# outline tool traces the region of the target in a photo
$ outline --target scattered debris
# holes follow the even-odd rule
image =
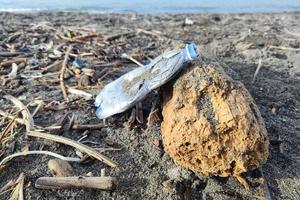
[[[109,192],[96,193],[91,190],[66,190],[47,192],[33,188],[36,177],[45,176],[44,170],[50,157],[42,155],[28,156],[23,155],[0,166],[0,199],[9,199],[9,194],[16,186],[13,174],[26,173],[24,199],[38,199],[42,197],[49,199],[73,198],[84,199],[96,198],[135,199],[141,198],[148,199],[207,199],[231,199],[235,197],[240,199],[269,198],[267,192],[275,197],[279,195],[292,199],[297,199],[297,176],[299,168],[296,134],[297,130],[298,102],[299,56],[299,30],[295,26],[299,17],[298,13],[247,15],[249,14],[223,15],[161,15],[157,16],[145,15],[107,14],[47,13],[18,13],[0,13],[3,22],[0,26],[0,105],[0,161],[16,153],[23,153],[23,149],[42,150],[81,158],[80,163],[75,162],[71,165],[79,175],[93,177],[101,173],[101,177],[110,175],[120,179],[120,186]],[[181,43],[196,41],[201,55],[201,63],[210,63],[219,62],[227,73],[234,78],[243,81],[250,92],[254,95],[269,130],[272,151],[268,163],[264,166],[265,178],[251,176],[252,172],[248,173],[239,181],[249,183],[250,191],[240,189],[234,178],[208,178],[189,172],[192,176],[174,180],[167,176],[170,168],[178,167],[164,152],[160,135],[160,126],[162,102],[154,103],[155,99],[161,99],[161,95],[170,90],[164,87],[159,88],[137,104],[133,105],[133,109],[106,119],[104,123],[96,119],[92,102],[94,97],[106,85],[141,64],[146,65],[166,50],[176,49]],[[28,131],[36,131],[54,136],[58,135],[88,146],[92,149],[120,163],[118,168],[102,170],[105,165],[83,151],[45,139],[41,140],[26,136]],[[253,63],[263,58],[263,63],[268,67],[263,79],[252,84],[253,74]],[[68,99],[63,98],[60,77],[68,46],[72,46],[62,79]],[[4,98],[7,93],[23,103],[11,103]],[[126,120],[132,124],[130,132],[122,126]],[[264,189],[259,181],[272,186],[272,190]],[[161,184],[167,179],[172,179],[164,184],[172,189],[167,190]],[[185,23],[185,19],[193,20],[193,24]],[[29,117],[21,118],[26,112]],[[30,116],[35,121],[32,125]]]

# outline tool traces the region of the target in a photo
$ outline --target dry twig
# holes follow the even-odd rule
[[[135,59],[131,56],[130,56],[125,53],[124,54],[123,52],[122,57],[130,60],[138,65],[138,66],[143,67],[144,65]]]
[[[14,118],[16,117],[2,110],[0,110],[0,115],[4,117],[6,117],[12,120],[13,119],[17,122],[24,125],[25,124],[23,119],[21,118]]]
[[[23,192],[24,182],[25,177],[24,173],[21,173],[19,177],[16,182],[17,184],[14,189],[11,195],[11,196],[10,200],[23,200],[24,198]]]
[[[14,97],[10,95],[6,95],[3,97],[11,101],[16,107],[20,109],[23,117],[23,120],[26,126],[26,130],[29,131],[34,129],[34,122],[32,117],[28,109],[27,108],[21,101]]]
[[[112,167],[117,167],[117,163],[113,161],[107,157],[101,154],[95,150],[85,145],[64,137],[50,134],[38,132],[39,131],[31,131],[27,133],[28,136],[41,138],[50,140],[68,145],[73,147],[81,151],[86,153],[91,156],[103,162]]]
[[[13,127],[15,123],[14,123],[16,118],[17,118],[17,114],[16,116],[15,115],[13,119],[11,119],[11,120],[5,128],[0,135],[0,144],[2,142],[3,138],[5,138],[7,134],[11,129],[12,131],[12,127]]]
[[[3,65],[3,67],[12,65],[14,63],[18,64],[21,63],[26,63],[27,62],[27,58],[16,58],[14,59],[13,59],[6,61],[0,63],[0,67],[2,67]]]
[[[254,83],[257,75],[258,75],[259,71],[261,67],[262,61],[261,57],[258,62],[258,65],[254,74],[252,81],[252,83]]]
[[[105,36],[104,40],[109,41],[115,40],[122,37],[127,36],[131,36],[136,34],[136,32],[132,32],[134,31],[125,33],[114,34],[109,36]]]
[[[91,99],[93,96],[93,95],[87,92],[73,88],[68,88],[68,92],[75,95],[82,97],[87,100]]]
[[[54,72],[59,71],[59,66],[61,66],[63,62],[62,60],[58,60],[60,61],[56,61],[44,68],[42,70],[43,73],[50,72]]]
[[[63,160],[72,162],[76,162],[80,161],[80,158],[70,157],[66,157],[53,152],[47,151],[23,151],[25,152],[20,152],[10,155],[6,157],[0,162],[0,166],[2,166],[6,164],[7,162],[16,157],[31,155],[47,155]]]
[[[70,123],[70,126],[69,124],[68,130],[97,130],[102,128],[106,126],[102,124],[78,124]],[[46,130],[60,130],[64,127],[61,125],[51,125],[53,126],[45,127]]]
[[[300,48],[292,48],[280,46],[269,46],[270,49],[277,49],[281,50],[294,51],[300,51]]]
[[[64,82],[64,74],[66,70],[68,60],[70,52],[71,52],[72,48],[73,47],[69,46],[65,54],[65,56],[64,60],[62,64],[62,67],[60,73],[60,85],[63,95],[64,99],[67,100],[68,100],[68,96],[66,90]]]
[[[11,190],[13,190],[12,186],[13,188],[16,184],[14,180],[11,180],[5,184],[1,189],[0,187],[0,196],[5,193]]]

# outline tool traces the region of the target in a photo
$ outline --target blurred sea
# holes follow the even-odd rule
[[[242,13],[267,12],[300,11],[300,0],[0,0],[0,11],[19,12],[46,11],[68,11],[81,12],[104,13]]]

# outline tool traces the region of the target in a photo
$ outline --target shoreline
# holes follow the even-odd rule
[[[21,14],[57,14],[61,13],[88,14],[95,14],[104,15],[108,14],[117,15],[133,15],[131,14],[140,15],[154,15],[152,16],[159,15],[157,16],[164,15],[206,15],[206,14],[210,15],[214,14],[223,15],[254,15],[258,14],[259,15],[280,14],[299,14],[300,10],[280,11],[273,11],[267,12],[269,11],[253,12],[209,12],[205,11],[201,12],[169,12],[165,11],[159,12],[150,12],[118,11],[96,11],[90,10],[92,11],[86,10],[88,11],[72,10],[49,10],[45,9],[37,10],[28,9],[28,10],[24,9],[24,10],[21,9],[20,11],[12,9],[11,11],[9,10],[1,10],[0,8],[0,13]]]

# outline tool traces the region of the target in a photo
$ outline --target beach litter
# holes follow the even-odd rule
[[[196,59],[198,56],[195,44],[189,44],[184,47],[186,48],[170,51],[165,53],[161,55],[156,58],[149,64],[142,67],[137,68],[125,74],[116,80],[110,83],[103,88],[100,92],[95,101],[95,105],[97,108],[96,115],[97,113],[98,118],[103,119],[118,113],[125,111],[130,108],[138,102],[145,98],[151,91],[161,86],[171,79],[184,65],[186,63]]]
[[[193,25],[194,23],[194,21],[188,18],[185,18],[184,24],[187,25]]]

